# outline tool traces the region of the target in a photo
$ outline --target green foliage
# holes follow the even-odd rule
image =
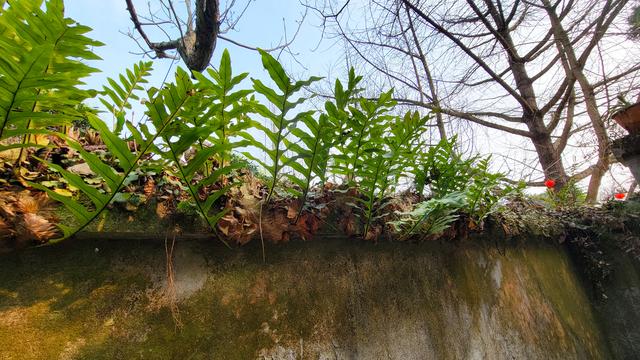
[[[454,198],[463,195],[465,202],[458,202],[458,207],[446,207],[449,211],[464,211],[477,226],[482,227],[484,219],[497,210],[501,200],[512,193],[521,190],[522,186],[515,187],[505,183],[505,175],[498,173],[489,172],[490,157],[482,158],[476,156],[466,159],[456,151],[456,137],[449,139],[443,139],[425,154],[420,165],[414,169],[414,182],[417,192],[422,195],[428,186],[432,200],[437,205],[439,200],[448,198],[449,194],[455,194]],[[419,213],[430,210],[432,206],[418,205],[415,210],[420,209]],[[445,226],[447,222],[438,223],[439,226]],[[428,213],[424,213],[426,217],[435,216]],[[410,218],[416,218],[413,214]]]
[[[293,82],[276,59],[266,52],[261,50],[262,62],[270,77],[279,89],[280,93],[266,85],[257,79],[252,79],[255,92],[264,96],[278,111],[272,112],[268,107],[257,102],[253,103],[253,111],[265,118],[273,126],[273,130],[257,121],[252,121],[253,127],[261,131],[271,142],[271,148],[260,141],[256,140],[246,132],[243,136],[249,140],[252,145],[265,152],[271,163],[264,162],[247,152],[243,153],[250,159],[255,161],[268,171],[272,179],[265,202],[270,201],[282,170],[286,166],[294,162],[302,155],[288,158],[285,154],[287,150],[285,139],[301,120],[311,115],[313,111],[302,112],[295,115],[291,118],[287,118],[288,113],[308,99],[304,97],[299,97],[293,101],[294,96],[304,87],[322,78],[312,77],[306,80]]]
[[[575,181],[571,180],[560,190],[553,189],[549,189],[544,193],[533,197],[535,197],[543,201],[553,208],[574,208],[578,207],[586,202],[586,193],[577,185]]]
[[[391,91],[382,94],[375,100],[361,98],[352,102],[338,81],[336,85],[336,105],[330,104],[325,106],[337,125],[341,137],[336,146],[337,153],[334,157],[333,172],[345,176],[349,187],[356,188],[359,193],[349,204],[357,210],[356,214],[361,216],[363,224],[363,235],[366,237],[373,222],[389,214],[384,211],[388,204],[384,197],[390,194],[401,177],[409,174],[405,171],[413,166],[417,152],[421,145],[420,138],[426,130],[427,117],[422,117],[416,112],[409,112],[403,117],[395,116],[389,113],[395,105]],[[351,73],[347,94],[355,94],[358,79]]]
[[[338,153],[335,157],[335,162],[333,168],[334,173],[344,175],[348,183],[354,183],[356,172],[360,167],[362,157],[372,153],[381,151],[384,143],[382,137],[386,130],[392,117],[388,112],[397,104],[392,99],[392,91],[380,94],[377,100],[361,99],[357,100],[357,106],[353,105],[348,107],[348,116],[343,116],[344,122],[341,127],[342,143],[337,146]]]
[[[187,126],[177,121],[172,128],[162,137],[168,150],[163,151],[157,148],[155,152],[173,163],[174,172],[171,167],[167,170],[180,179],[182,184],[186,186],[192,201],[189,205],[194,205],[198,213],[207,223],[211,230],[215,232],[215,226],[219,219],[227,212],[211,210],[217,200],[227,192],[236,183],[229,183],[224,186],[213,191],[209,191],[211,185],[219,181],[219,180],[244,164],[240,162],[227,166],[218,168],[214,171],[204,173],[203,169],[206,169],[206,161],[216,154],[228,151],[231,145],[221,143],[201,149],[190,159],[186,161],[181,161],[185,154],[199,138],[206,138],[215,128],[205,126],[197,128]],[[178,138],[172,142],[171,138]]]
[[[336,130],[336,141],[333,142],[337,150],[338,154],[334,157],[335,165],[332,164],[332,171],[340,172],[342,167],[344,175],[349,172],[345,166],[350,160],[346,157],[349,152],[348,146],[352,143],[348,140],[352,135],[352,131],[353,121],[350,121],[351,115],[349,107],[357,102],[357,96],[362,89],[356,88],[363,77],[355,75],[355,70],[351,67],[348,77],[347,87],[346,90],[340,80],[336,78],[333,94],[336,102],[328,101],[324,104],[326,113]]]
[[[175,78],[175,83],[166,85],[162,90],[151,88],[147,94],[150,100],[147,104],[147,114],[153,126],[153,131],[144,124],[140,124],[140,131],[131,122],[127,122],[128,128],[139,145],[139,149],[136,153],[131,151],[126,141],[120,138],[115,132],[111,131],[105,123],[95,115],[90,114],[88,118],[91,126],[97,130],[108,149],[113,156],[117,166],[107,163],[94,154],[84,150],[80,144],[66,137],[68,145],[77,151],[93,172],[102,178],[108,187],[108,191],[104,194],[85,183],[82,178],[51,163],[47,164],[52,168],[60,173],[64,179],[82,192],[92,203],[92,209],[88,208],[79,201],[59,194],[39,184],[30,184],[33,186],[48,193],[52,198],[63,203],[78,221],[78,226],[71,228],[63,225],[59,225],[64,232],[63,239],[70,237],[88,225],[109,205],[124,186],[126,180],[139,164],[140,160],[152,150],[158,150],[158,145],[154,144],[157,138],[165,136],[165,131],[179,117],[183,107],[193,99],[193,86],[189,79],[189,75],[183,70],[179,69]]]
[[[513,193],[522,190],[523,184],[516,187],[504,183],[505,177],[502,173],[491,173],[489,170],[490,160],[490,156],[479,160],[475,164],[470,184],[466,187],[467,201],[468,205],[465,210],[475,222],[482,226],[482,223],[485,218],[496,211],[500,200]]]
[[[83,84],[81,79],[98,70],[84,64],[81,60],[94,60],[100,58],[89,50],[95,46],[101,46],[101,43],[84,36],[90,29],[64,17],[62,0],[47,0],[45,10],[41,9],[42,1],[27,0],[12,2],[0,12],[0,47],[4,50],[0,60],[0,140],[18,136],[22,138],[22,142],[7,146],[0,144],[0,151],[10,148],[34,146],[29,141],[29,135],[37,132],[29,130],[69,124],[72,120],[82,118],[76,107],[82,100],[93,95],[93,92],[79,89],[78,86]]]
[[[225,49],[217,70],[190,74],[178,68],[174,81],[158,88],[142,89],[152,69],[150,62],[140,62],[103,87],[101,100],[115,121],[112,128],[81,103],[95,92],[78,89],[81,78],[95,71],[78,60],[97,59],[87,48],[101,44],[83,36],[89,29],[62,17],[62,1],[49,0],[44,11],[39,1],[12,2],[0,15],[0,29],[6,37],[0,41],[9,53],[0,63],[0,114],[2,118],[0,140],[19,135],[25,137],[21,147],[29,145],[26,135],[42,132],[42,128],[68,124],[72,120],[85,119],[107,146],[107,153],[100,155],[86,151],[80,143],[52,129],[45,130],[64,139],[97,176],[84,179],[59,165],[42,160],[70,186],[82,194],[74,199],[36,182],[32,184],[63,204],[78,221],[75,227],[61,226],[65,239],[83,229],[112,203],[128,197],[122,190],[143,171],[164,172],[177,183],[178,191],[188,192],[190,200],[181,199],[179,209],[197,212],[215,233],[216,223],[226,213],[217,205],[231,187],[238,185],[231,173],[247,164],[238,160],[234,152],[249,145],[263,151],[268,159],[262,162],[255,153],[243,152],[269,173],[269,183],[265,202],[269,202],[282,177],[286,177],[292,185],[285,189],[300,200],[299,218],[314,183],[324,184],[329,174],[343,176],[346,190],[353,196],[348,203],[361,220],[363,236],[368,237],[372,227],[390,215],[390,198],[403,178],[415,177],[415,187],[422,196],[428,189],[432,199],[418,204],[413,211],[403,214],[395,225],[409,235],[416,233],[439,234],[458,218],[457,211],[466,211],[478,224],[494,211],[502,196],[513,189],[503,185],[503,175],[488,172],[489,160],[476,157],[465,159],[456,150],[456,139],[444,140],[427,151],[423,140],[429,117],[412,111],[400,116],[393,113],[396,104],[389,90],[372,99],[360,97],[359,77],[351,68],[346,85],[336,79],[333,99],[325,102],[323,111],[310,110],[303,89],[321,78],[315,77],[300,81],[291,80],[277,60],[264,51],[260,51],[263,65],[274,85],[270,87],[258,79],[252,79],[253,89],[238,89],[249,74],[233,75],[229,53]],[[138,125],[126,120],[132,104],[144,97],[147,119]],[[256,140],[250,132],[259,131],[268,142]],[[125,126],[131,135],[128,142],[121,136]],[[253,93],[266,98],[268,105],[260,104]],[[254,115],[265,120],[266,124],[250,117]],[[101,178],[103,186],[94,186]]]
[[[141,85],[147,83],[146,77],[150,76],[152,69],[152,62],[141,62],[134,65],[133,69],[126,69],[126,75],[121,73],[119,77],[120,83],[110,77],[107,80],[110,86],[104,86],[102,93],[103,97],[99,99],[105,107],[112,113],[115,120],[114,129],[114,134],[120,134],[124,127],[125,121],[125,109],[131,109],[131,100],[140,100],[136,92],[144,90]]]
[[[247,77],[248,73],[233,76],[230,56],[226,48],[222,55],[220,64],[217,71],[213,69],[206,69],[210,79],[202,74],[193,73],[198,81],[197,87],[203,94],[202,100],[207,107],[204,111],[198,112],[199,108],[189,113],[187,117],[195,127],[207,125],[213,128],[211,136],[198,140],[199,148],[203,149],[203,140],[208,140],[213,143],[218,143],[222,144],[221,152],[216,155],[218,161],[223,168],[232,157],[232,150],[247,145],[248,141],[238,141],[231,143],[232,139],[243,135],[251,126],[251,122],[247,114],[251,112],[251,103],[245,98],[254,91],[250,90],[243,90],[231,91]]]
[[[323,183],[326,179],[326,169],[333,143],[334,128],[325,114],[321,114],[317,120],[312,114],[308,114],[299,121],[306,127],[307,132],[300,127],[292,128],[291,133],[299,139],[301,144],[285,139],[285,146],[291,151],[296,154],[296,159],[301,161],[292,161],[287,164],[297,172],[303,176],[301,178],[293,174],[286,174],[290,181],[301,189],[300,194],[295,188],[288,188],[289,191],[300,198],[301,203],[296,222],[303,210],[312,181],[315,177],[319,178]]]
[[[419,194],[423,194],[426,187],[428,186],[433,197],[437,198],[445,196],[449,193],[464,190],[467,186],[472,176],[474,164],[478,158],[474,157],[466,159],[456,150],[457,137],[455,136],[449,139],[442,139],[437,145],[430,148],[422,157],[419,161],[420,165],[415,170],[414,178],[416,190]]]
[[[242,115],[250,110],[244,98],[252,91],[244,90],[230,91],[246,77],[246,73],[233,78],[229,54],[225,49],[218,71],[209,69],[208,73],[212,80],[199,73],[194,74],[199,83],[190,85],[201,90],[188,105],[182,115],[182,121],[175,122],[163,137],[167,150],[157,149],[153,151],[174,164],[175,174],[187,188],[193,202],[192,204],[214,232],[216,223],[227,212],[212,210],[214,203],[232,187],[239,184],[225,181],[234,170],[247,166],[244,161],[227,162],[232,156],[232,150],[247,144],[246,141],[231,141],[229,137],[239,135],[249,124]],[[209,161],[217,157],[217,166],[209,168]],[[222,183],[221,187],[212,191],[209,190],[214,183]],[[194,155],[190,157],[186,154],[196,146]],[[170,138],[177,138],[173,142]]]
[[[456,192],[451,192],[441,198],[435,198],[418,203],[411,212],[399,213],[400,219],[389,223],[394,226],[396,230],[403,233],[406,237],[418,234],[424,236],[440,234],[450,227],[459,217],[458,212],[467,205],[467,195],[463,192],[458,191]]]
[[[401,176],[407,176],[407,171],[413,164],[417,155],[415,150],[420,148],[420,139],[426,130],[426,123],[429,119],[428,115],[423,117],[417,112],[409,112],[403,117],[395,117],[386,130],[383,126],[371,130],[371,135],[381,139],[377,148],[373,148],[371,138],[365,150],[358,155],[361,160],[359,167],[354,169],[359,189],[364,195],[364,201],[356,202],[364,212],[364,235],[366,236],[373,221],[388,215],[385,209],[388,203],[384,202],[385,197],[392,191],[392,187],[399,182]]]
[[[367,235],[372,222],[382,217],[385,206],[381,201],[389,189],[389,177],[395,176],[399,168],[397,162],[401,157],[402,153],[395,150],[391,147],[403,140],[397,139],[397,134],[389,132],[389,127],[395,119],[399,125],[400,120],[389,113],[396,103],[392,98],[392,91],[383,93],[376,99],[354,98],[359,91],[356,87],[361,78],[354,75],[351,68],[347,90],[345,91],[341,83],[337,80],[334,92],[337,103],[328,103],[324,105],[338,130],[338,139],[331,169],[335,174],[344,176],[348,186],[358,190],[358,194],[349,203],[356,211],[356,215],[361,217],[364,225],[363,236]]]

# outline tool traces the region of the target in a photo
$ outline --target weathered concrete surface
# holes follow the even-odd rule
[[[597,325],[593,310],[563,249],[543,243],[495,248],[489,240],[454,245],[441,243],[375,245],[345,240],[318,240],[267,247],[267,264],[262,263],[259,243],[233,251],[201,242],[177,242],[174,255],[175,292],[166,292],[165,244],[96,241],[72,242],[0,257],[0,359],[323,359],[609,359],[609,350]],[[183,326],[177,328],[171,312],[172,297],[177,303],[174,313]]]
[[[601,327],[609,344],[613,357],[617,359],[640,359],[640,263],[621,250],[609,245],[605,250],[609,256],[611,263],[611,273],[604,287],[606,299],[601,299],[594,302],[596,312],[600,321]]]

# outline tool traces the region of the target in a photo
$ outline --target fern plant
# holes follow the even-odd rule
[[[0,30],[2,34],[0,45],[4,51],[0,61],[0,141],[15,137],[22,139],[11,144],[0,145],[0,151],[15,148],[22,148],[18,157],[18,166],[24,155],[22,149],[39,145],[32,142],[30,135],[47,132],[46,127],[66,125],[81,116],[76,107],[86,98],[93,96],[94,92],[80,89],[81,79],[98,70],[83,63],[82,61],[100,59],[89,49],[103,44],[83,35],[92,29],[64,17],[63,0],[50,0],[46,2],[46,8],[42,9],[42,1],[31,0],[9,2],[7,8],[0,10]]]
[[[436,146],[430,147],[426,153],[420,154],[420,158],[417,161],[418,165],[414,169],[414,178],[416,190],[419,194],[423,194],[426,187],[430,189],[431,195],[436,198],[443,197],[449,193],[459,191],[463,191],[467,186],[472,177],[473,173],[474,164],[478,159],[478,157],[473,157],[466,159],[456,150],[457,137],[454,136],[449,139],[442,139]]]
[[[456,137],[452,137],[450,140],[444,139],[440,141],[438,145],[433,147],[424,155],[422,160],[417,161],[420,165],[414,168],[416,190],[422,195],[425,187],[429,186],[431,196],[435,199],[445,198],[452,193],[464,193],[466,198],[465,206],[461,209],[467,213],[475,224],[481,227],[485,218],[496,210],[500,200],[511,193],[518,190],[518,187],[514,187],[504,183],[505,175],[498,173],[489,172],[490,157],[482,158],[475,156],[466,159],[455,150]]]
[[[349,142],[345,141],[351,136],[351,131],[350,126],[354,125],[348,121],[351,116],[349,110],[349,106],[354,105],[361,90],[357,87],[363,76],[356,76],[354,68],[350,68],[346,89],[338,78],[335,82],[333,96],[336,101],[329,101],[325,102],[325,111],[330,121],[335,127],[337,137],[335,143],[339,154],[344,154],[348,152],[344,147]]]
[[[253,107],[253,111],[265,118],[273,125],[274,131],[257,121],[252,121],[252,126],[263,133],[271,141],[271,148],[247,134],[242,135],[249,140],[252,145],[266,153],[271,163],[264,162],[248,152],[244,152],[245,156],[261,165],[271,175],[271,182],[268,189],[268,194],[265,202],[269,204],[283,168],[290,163],[296,161],[297,157],[287,158],[286,153],[285,139],[299,121],[311,115],[314,111],[301,112],[288,119],[288,113],[308,99],[301,96],[295,99],[296,95],[306,86],[322,78],[312,77],[306,80],[294,82],[286,73],[280,63],[268,53],[261,50],[262,63],[264,68],[268,71],[270,77],[279,89],[281,93],[270,88],[257,79],[252,79],[254,90],[265,97],[278,111],[272,112],[268,107],[256,102]]]
[[[373,222],[387,215],[384,210],[388,204],[384,201],[390,189],[405,172],[409,165],[413,163],[413,155],[419,144],[419,139],[426,129],[425,125],[428,118],[422,117],[417,113],[407,113],[403,118],[389,114],[395,105],[392,96],[392,90],[381,94],[377,99],[359,99],[346,110],[340,110],[338,106],[327,106],[328,113],[337,118],[344,118],[344,125],[339,132],[346,137],[336,148],[338,153],[334,157],[334,173],[345,175],[347,185],[351,188],[358,188],[360,195],[355,196],[348,204],[357,210],[355,214],[361,216],[364,230],[363,237],[369,238],[369,230]],[[349,90],[356,94],[357,77],[351,75]],[[342,104],[345,108],[348,102],[343,100]],[[336,86],[337,93],[341,90]]]
[[[248,90],[231,91],[247,74],[232,77],[231,62],[228,53],[225,49],[218,71],[210,69],[208,72],[212,80],[199,73],[193,73],[199,81],[193,87],[199,89],[198,95],[189,104],[181,116],[182,121],[174,122],[163,138],[166,151],[156,147],[153,151],[171,162],[175,168],[175,174],[187,188],[198,212],[215,233],[215,226],[220,218],[225,215],[225,211],[212,211],[215,202],[237,183],[227,183],[226,178],[232,171],[246,166],[245,162],[238,161],[227,164],[233,150],[239,147],[247,145],[246,141],[232,141],[230,137],[239,135],[248,125],[243,115],[250,110],[244,98],[252,92]],[[220,182],[221,187],[211,192],[209,186]],[[217,157],[217,166],[209,168],[209,161]],[[195,156],[186,156],[189,150],[195,150]]]
[[[93,172],[103,179],[108,189],[105,194],[90,186],[80,177],[52,163],[47,163],[50,167],[59,172],[64,179],[83,193],[92,203],[92,208],[88,208],[79,201],[59,194],[39,184],[30,183],[30,185],[48,193],[50,197],[62,203],[74,216],[79,223],[74,228],[59,224],[63,232],[63,236],[60,240],[70,237],[87,226],[106,209],[123,187],[127,178],[137,167],[142,159],[154,148],[156,139],[163,136],[170,125],[179,118],[182,110],[194,97],[195,91],[189,79],[189,75],[183,69],[178,69],[175,79],[175,83],[165,85],[161,90],[151,88],[147,93],[150,100],[147,104],[147,114],[153,126],[153,132],[148,126],[141,124],[138,129],[129,121],[127,125],[133,136],[140,146],[136,152],[131,151],[126,141],[118,137],[116,133],[109,129],[106,123],[93,114],[88,115],[89,122],[100,134],[109,151],[118,160],[118,167],[121,171],[100,159],[97,155],[85,151],[80,144],[66,137],[68,144],[77,151]]]
[[[441,198],[436,198],[421,202],[416,205],[412,211],[399,213],[400,219],[389,223],[398,231],[402,233],[404,237],[412,236],[418,233],[424,236],[440,234],[450,227],[459,217],[458,212],[467,205],[467,196],[465,192],[458,191],[449,193]]]
[[[384,210],[388,204],[383,201],[390,191],[392,186],[399,182],[400,177],[408,175],[408,170],[413,166],[416,150],[420,148],[421,138],[426,130],[426,123],[430,117],[421,115],[417,112],[407,112],[404,117],[396,117],[390,126],[387,136],[382,137],[382,127],[372,130],[372,136],[381,136],[384,142],[381,147],[363,153],[362,165],[355,173],[360,180],[359,187],[364,194],[364,200],[358,200],[364,211],[364,237],[368,236],[368,232],[372,222],[389,214]]]
[[[500,189],[501,181],[505,178],[502,174],[489,172],[490,156],[489,156],[478,161],[475,166],[474,170],[474,174],[470,183],[467,189],[468,206],[466,210],[470,215],[474,221],[481,225],[483,220],[494,211],[498,202],[501,197],[510,192],[512,188],[508,185],[506,189]]]
[[[344,141],[337,149],[339,153],[334,157],[335,161],[333,171],[346,177],[347,183],[351,184],[355,181],[356,172],[361,166],[361,158],[383,147],[383,141],[382,136],[386,130],[392,117],[389,113],[390,109],[397,103],[392,100],[392,91],[389,92],[383,93],[375,100],[365,99],[359,99],[356,106],[349,106],[349,113],[345,120],[341,133],[346,135]]]
[[[196,127],[190,127],[179,121],[173,124],[163,136],[164,144],[166,151],[161,150],[159,145],[153,152],[170,161],[173,166],[165,168],[166,170],[176,176],[187,189],[195,207],[198,213],[205,221],[211,230],[217,234],[216,227],[217,222],[225,215],[226,211],[217,211],[213,210],[215,202],[237,183],[229,183],[211,192],[209,187],[234,170],[245,165],[239,161],[228,166],[221,166],[210,172],[206,169],[206,162],[216,154],[229,151],[230,145],[221,143],[211,146],[204,147],[196,152],[192,158],[182,161],[186,154],[199,139],[206,138],[216,129],[208,126]],[[178,138],[173,142],[171,138]],[[225,241],[220,239],[226,245]]]
[[[326,179],[326,167],[329,157],[329,152],[333,145],[333,141],[334,129],[326,114],[322,114],[316,119],[313,115],[309,114],[302,118],[300,122],[306,127],[307,132],[300,127],[292,128],[291,133],[299,139],[301,144],[285,139],[285,143],[288,149],[293,152],[300,161],[292,161],[287,164],[303,177],[296,176],[296,174],[286,174],[291,182],[299,187],[302,191],[299,191],[290,186],[287,190],[300,198],[300,206],[294,222],[297,222],[303,210],[313,179],[316,177],[323,181]]]
[[[253,105],[246,99],[254,90],[232,90],[247,77],[249,73],[242,73],[233,77],[230,57],[226,48],[222,55],[218,70],[207,69],[208,77],[198,73],[193,73],[198,81],[197,86],[203,94],[202,101],[206,102],[207,108],[203,113],[194,112],[187,117],[195,127],[206,125],[212,126],[214,130],[211,137],[206,138],[212,142],[221,145],[221,152],[216,155],[218,161],[223,168],[231,158],[231,150],[247,145],[246,141],[232,141],[243,135],[252,124],[247,116]],[[199,140],[199,148],[203,149],[203,141]]]

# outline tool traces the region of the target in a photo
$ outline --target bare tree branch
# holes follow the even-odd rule
[[[246,49],[257,51],[258,47],[250,46],[234,40],[224,35],[226,31],[233,30],[249,7],[251,0],[247,0],[238,16],[234,16],[231,11],[236,2],[235,0],[228,1],[226,9],[220,10],[220,0],[194,0],[195,9],[192,5],[191,0],[186,0],[185,5],[187,14],[186,20],[180,19],[173,0],[160,0],[161,8],[167,19],[159,20],[152,12],[150,19],[144,18],[146,22],[141,22],[132,0],[125,0],[130,17],[136,31],[144,41],[148,49],[153,53],[155,58],[174,58],[166,52],[170,50],[176,50],[188,68],[193,71],[203,71],[209,64],[219,38]],[[144,30],[144,26],[156,26],[169,36],[162,26],[164,24],[173,24],[179,32],[177,38],[162,42],[152,42]],[[273,51],[287,49],[296,38],[306,14],[302,18],[291,40],[287,40],[285,35],[285,41],[277,46],[264,50]],[[220,26],[224,22],[227,26],[222,32]],[[144,55],[149,53],[142,46]],[[136,42],[141,46],[134,36],[130,35]]]

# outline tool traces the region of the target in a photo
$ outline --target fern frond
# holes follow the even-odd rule
[[[266,52],[261,50],[263,67],[267,70],[272,80],[281,92],[271,89],[259,80],[252,79],[255,92],[264,96],[278,110],[277,114],[262,104],[254,104],[253,111],[268,120],[273,126],[275,131],[252,120],[252,125],[256,127],[270,139],[272,147],[268,147],[255,139],[249,134],[243,135],[254,146],[266,152],[272,164],[261,161],[256,161],[270,173],[272,179],[265,202],[269,203],[274,191],[282,169],[285,163],[295,161],[284,156],[287,150],[285,139],[298,122],[314,112],[306,112],[300,113],[291,118],[287,118],[288,113],[308,99],[302,96],[292,101],[295,95],[304,87],[322,78],[312,77],[306,80],[293,82],[276,59]],[[250,159],[258,160],[253,156],[249,155]]]
[[[401,219],[390,223],[400,231],[403,232],[403,236],[407,237],[415,234],[419,232],[424,235],[434,235],[442,233],[445,230],[459,217],[456,213],[468,203],[465,192],[452,192],[444,197],[437,199],[432,199],[416,204],[412,211],[399,214]]]
[[[175,83],[166,85],[161,91],[153,88],[148,91],[148,96],[151,101],[146,104],[148,109],[147,114],[154,127],[154,132],[150,131],[146,126],[141,126],[139,130],[129,122],[129,128],[140,145],[139,151],[135,153],[131,152],[125,140],[120,139],[103,121],[93,114],[88,115],[89,122],[101,135],[102,139],[110,152],[118,161],[118,166],[123,172],[118,172],[115,168],[103,161],[95,155],[84,150],[80,144],[60,134],[66,140],[68,145],[76,150],[93,171],[105,181],[109,189],[107,194],[100,193],[94,188],[87,185],[84,180],[54,164],[46,163],[53,169],[59,171],[64,179],[75,186],[93,202],[93,209],[89,209],[76,200],[61,195],[41,185],[32,183],[33,187],[46,191],[53,199],[62,203],[74,216],[78,222],[77,227],[60,226],[64,233],[63,237],[57,241],[69,238],[86,227],[105,210],[124,186],[126,180],[133,171],[137,168],[140,161],[150,150],[156,148],[155,142],[158,137],[162,137],[171,124],[179,118],[182,110],[193,98],[194,90],[187,73],[183,69],[178,69],[175,79]]]
[[[118,76],[119,84],[115,79],[109,78],[107,79],[109,86],[103,86],[100,101],[112,114],[115,120],[114,129],[114,134],[120,134],[125,124],[125,120],[124,113],[127,109],[131,109],[131,100],[139,100],[137,92],[144,90],[142,85],[147,83],[146,78],[151,75],[152,67],[152,62],[141,62],[134,64],[133,69],[127,69],[125,73]]]
[[[389,120],[393,118],[387,114],[395,104],[391,97],[392,91],[380,95],[378,99],[373,100],[367,99],[359,99],[357,102],[358,107],[354,106],[349,106],[349,116],[346,117],[346,121],[341,131],[342,134],[347,134],[344,144],[337,147],[344,157],[342,158],[338,157],[333,169],[338,173],[344,174],[347,178],[347,182],[353,182],[357,169],[360,167],[362,155],[373,149],[381,149],[382,138],[389,124]]]
[[[207,109],[200,114],[196,112],[186,117],[192,121],[194,126],[208,125],[214,128],[213,137],[206,138],[213,143],[219,143],[223,145],[230,142],[230,138],[241,136],[252,124],[246,116],[251,110],[251,103],[246,99],[254,90],[233,90],[248,76],[248,72],[233,76],[229,52],[225,49],[222,55],[218,70],[210,69],[206,70],[209,77],[199,73],[193,73],[198,81],[197,86],[199,90],[203,92],[203,101],[207,103]],[[245,144],[241,143],[233,146],[221,153],[216,155],[221,165],[225,167],[231,156],[231,151]],[[200,149],[204,148],[201,142]]]
[[[42,127],[63,125],[80,116],[79,112],[73,108],[84,99],[92,96],[92,92],[79,89],[78,86],[83,84],[82,79],[97,70],[78,60],[95,60],[100,58],[89,49],[103,44],[84,36],[91,29],[64,17],[62,0],[47,0],[45,10],[40,8],[41,1],[27,0],[10,2],[8,8],[0,12],[0,22],[4,27],[0,46],[3,50],[3,55],[0,59],[0,140],[6,138],[6,130],[24,130],[34,127]]]
[[[351,182],[356,184],[365,197],[365,201],[359,207],[364,215],[364,236],[366,237],[373,220],[381,218],[384,210],[383,200],[402,176],[407,176],[408,170],[413,167],[421,144],[421,138],[426,130],[426,123],[430,117],[421,115],[416,112],[409,112],[403,117],[394,117],[387,115],[386,104],[390,104],[390,93],[386,93],[376,100],[360,101],[365,113],[352,110],[356,114],[356,120],[361,127],[355,129],[357,137],[347,149],[351,149],[351,153],[347,157],[354,166],[349,169],[353,175]],[[367,139],[366,143],[362,143],[362,139]],[[368,128],[362,127],[368,123]]]
[[[219,219],[226,214],[226,210],[212,211],[214,203],[232,187],[240,184],[236,182],[227,184],[227,178],[233,170],[246,166],[242,161],[228,164],[226,160],[234,149],[247,145],[246,141],[231,142],[229,138],[243,133],[244,129],[250,126],[244,115],[249,109],[244,98],[252,92],[247,90],[232,91],[248,74],[233,77],[229,54],[225,49],[218,71],[208,69],[209,78],[199,73],[193,73],[198,82],[192,86],[198,89],[197,96],[185,107],[181,115],[181,121],[174,123],[163,139],[166,152],[157,147],[154,152],[171,162],[175,169],[174,173],[189,191],[193,204],[212,231],[217,234],[216,225]],[[210,193],[208,186],[216,183],[222,184],[220,188]],[[184,155],[197,144],[197,150],[191,158]],[[209,166],[214,158],[218,159],[217,167]]]
[[[201,216],[213,232],[217,234],[216,225],[219,219],[224,215],[226,210],[212,213],[213,204],[232,187],[240,183],[232,183],[224,184],[223,179],[233,171],[246,165],[240,161],[226,166],[220,166],[214,171],[210,173],[206,165],[209,160],[217,154],[229,151],[235,145],[231,143],[219,143],[215,145],[201,148],[189,159],[181,160],[186,152],[200,139],[209,137],[215,128],[206,126],[202,127],[190,127],[180,122],[176,122],[163,138],[167,151],[155,150],[155,153],[170,161],[175,168],[174,175],[179,178],[188,191],[193,203]],[[219,182],[224,186],[211,193],[206,192],[207,186]],[[228,245],[224,240],[220,239],[224,244]],[[170,138],[177,138],[174,142]]]
[[[312,181],[316,177],[324,181],[326,174],[326,165],[328,161],[329,153],[334,141],[332,137],[335,131],[326,114],[322,114],[316,119],[312,114],[308,114],[299,121],[307,130],[298,126],[290,131],[299,140],[301,144],[285,139],[285,144],[287,148],[295,154],[294,159],[289,159],[287,164],[295,170],[302,178],[292,174],[288,176],[293,183],[299,186],[303,192],[299,193],[294,189],[290,188],[286,189],[299,197],[301,204],[294,222],[297,222],[304,208]]]

